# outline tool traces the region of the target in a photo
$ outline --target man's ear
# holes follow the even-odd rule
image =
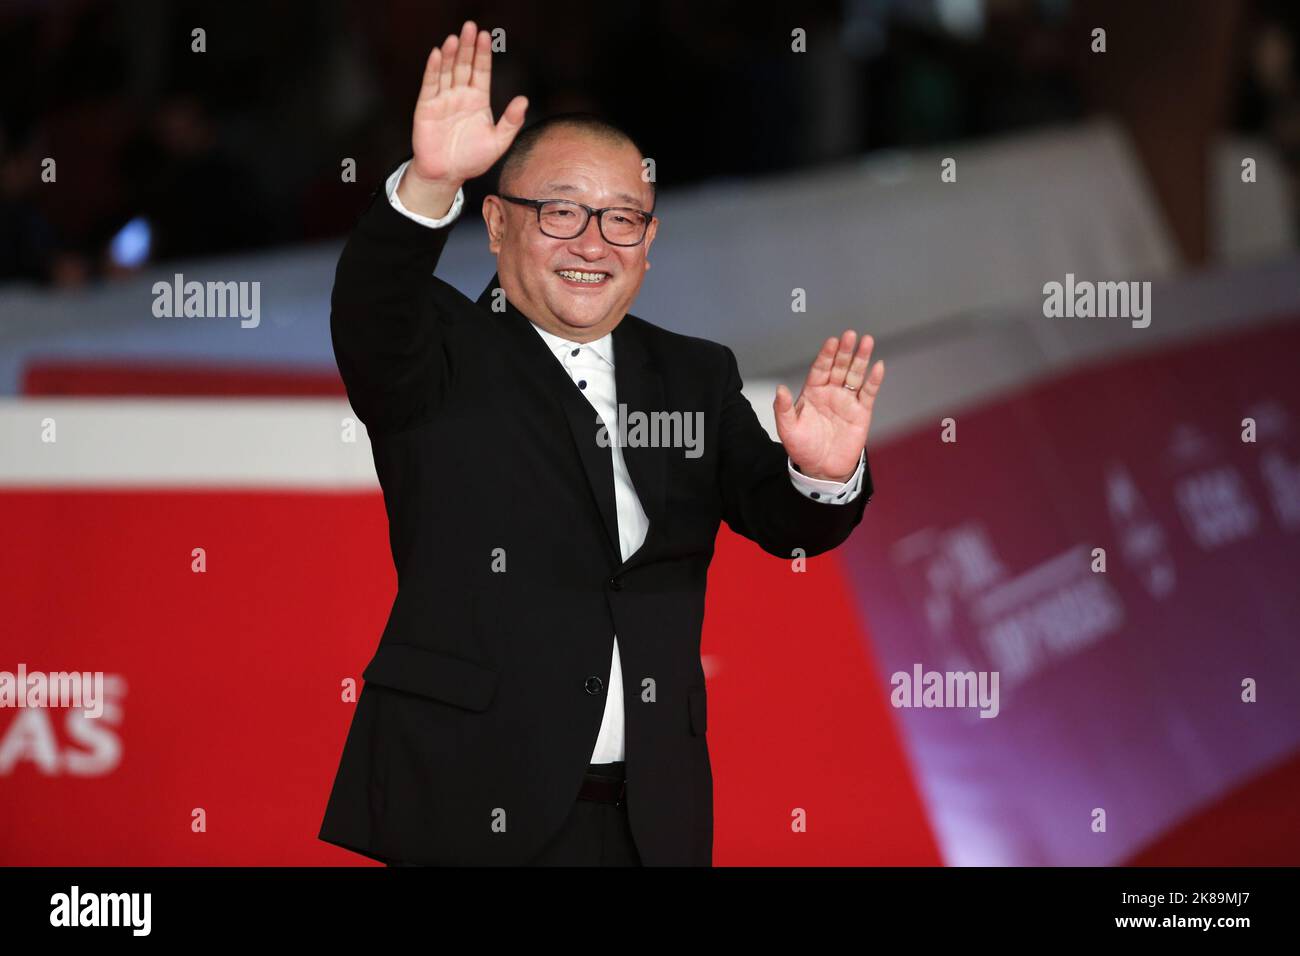
[[[644,242],[645,250],[644,267],[647,272],[651,265],[648,257],[651,246],[657,233],[657,228],[659,221],[657,217],[653,217],[648,227]]]
[[[482,213],[489,236],[489,250],[494,254],[499,253],[505,226],[504,208],[499,198],[493,195],[484,196],[482,207]]]

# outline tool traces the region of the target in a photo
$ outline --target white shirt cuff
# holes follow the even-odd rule
[[[855,474],[847,481],[842,483],[826,480],[812,478],[799,472],[794,468],[792,460],[788,459],[788,470],[794,487],[805,496],[822,503],[831,504],[849,504],[861,493],[861,484],[865,462],[865,449],[863,449]]]
[[[397,191],[402,176],[410,163],[408,159],[390,175],[386,182],[386,192],[392,206],[403,215],[425,226],[435,228],[446,226],[457,218],[460,213],[464,203],[463,188],[458,188],[456,195],[448,213],[443,217],[435,219],[412,212],[405,207],[398,196]]]

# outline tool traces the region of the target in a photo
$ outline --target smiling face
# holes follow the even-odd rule
[[[612,331],[624,317],[638,293],[649,264],[647,256],[657,230],[658,219],[651,220],[642,244],[628,247],[612,245],[601,236],[596,216],[591,217],[584,232],[571,239],[555,239],[541,233],[535,209],[489,196],[484,199],[483,212],[489,235],[489,247],[498,259],[498,275],[506,298],[528,317],[549,332],[572,341],[590,342]],[[623,205],[649,211],[655,201],[649,184],[641,180],[642,158],[633,144],[608,139],[582,130],[560,127],[545,134],[533,147],[522,167],[501,189],[507,194],[532,199],[568,199],[595,208]]]

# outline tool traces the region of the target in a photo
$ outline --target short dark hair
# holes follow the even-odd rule
[[[524,164],[539,142],[550,132],[560,129],[577,130],[612,143],[631,145],[640,155],[645,156],[639,145],[626,131],[596,115],[588,112],[566,112],[549,116],[528,125],[520,131],[499,162],[498,189],[504,191],[506,183],[518,175]],[[653,207],[655,203],[656,189],[654,181],[650,180]]]

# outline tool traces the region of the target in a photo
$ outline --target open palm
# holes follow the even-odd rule
[[[884,378],[884,363],[878,361],[868,377],[867,372],[874,342],[870,335],[863,336],[858,344],[856,331],[848,330],[839,338],[828,338],[812,364],[798,400],[794,400],[785,385],[778,386],[774,407],[778,435],[788,455],[799,470],[810,477],[840,481],[846,481],[855,471],[867,439],[874,403]]]
[[[472,21],[466,21],[459,37],[452,35],[430,52],[412,123],[413,170],[426,180],[460,183],[485,173],[502,156],[523,124],[528,102],[522,95],[513,98],[497,123],[493,121],[490,102],[491,64],[491,39],[487,31],[479,31]]]

